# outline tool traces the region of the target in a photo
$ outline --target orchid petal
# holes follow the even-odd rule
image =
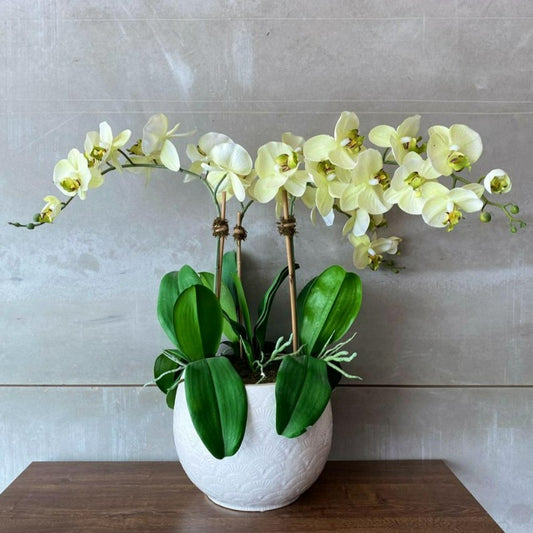
[[[174,145],[167,139],[164,142],[161,150],[160,157],[162,164],[168,169],[176,172],[180,170],[180,159],[177,151]]]
[[[371,129],[368,135],[369,140],[375,145],[381,147],[386,148],[391,146],[391,137],[396,134],[396,130],[392,127],[387,125],[381,125],[375,127]]]
[[[337,145],[334,138],[328,135],[319,135],[312,137],[305,142],[303,148],[304,152],[304,156],[307,160],[318,162],[328,160],[330,152],[336,149]]]
[[[405,137],[416,138],[420,127],[420,123],[421,115],[415,115],[405,119],[397,128],[397,134],[399,138]]]
[[[344,148],[339,147],[329,153],[329,160],[335,165],[343,169],[353,169],[356,165],[354,160],[347,152]]]
[[[336,124],[334,136],[336,141],[339,142],[343,140],[346,136],[354,130],[357,130],[359,127],[359,120],[357,116],[354,112],[343,111],[340,116]]]

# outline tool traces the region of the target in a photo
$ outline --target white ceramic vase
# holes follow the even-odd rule
[[[277,435],[275,428],[275,384],[246,385],[248,401],[248,415],[245,435],[241,447],[235,455],[218,460],[209,453],[197,435],[188,412],[183,384],[178,387],[174,411],[174,437],[179,460],[190,480],[216,504],[232,509],[246,511],[265,511],[289,505],[314,483],[322,471],[330,451],[332,435],[332,411],[329,403],[319,420],[301,436],[291,439]]]

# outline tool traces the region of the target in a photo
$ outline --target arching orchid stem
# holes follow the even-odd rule
[[[291,315],[292,341],[293,352],[298,352],[298,325],[297,321],[296,290],[295,267],[293,248],[293,236],[295,232],[295,221],[289,209],[289,201],[287,191],[283,189],[283,218],[279,226],[280,233],[284,236],[285,241],[288,271],[289,292]]]
[[[134,161],[130,158],[126,152],[121,149],[118,149],[118,151],[130,164],[135,165]]]

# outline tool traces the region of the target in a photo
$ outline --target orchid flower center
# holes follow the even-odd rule
[[[369,180],[369,184],[372,185],[380,185],[383,190],[387,190],[390,186],[390,177],[384,169],[381,169],[373,178]]]
[[[140,138],[132,147],[128,149],[128,152],[134,155],[141,156],[143,155],[142,142]]]
[[[506,176],[495,176],[490,182],[491,192],[497,194],[505,192],[508,188],[509,184],[509,181]]]
[[[448,156],[447,161],[449,166],[455,171],[460,171],[465,168],[471,168],[470,162],[467,156],[466,156],[461,152],[454,150]]]
[[[287,172],[292,170],[296,168],[298,164],[298,157],[295,152],[291,152],[291,154],[282,154],[278,156],[275,160],[278,170],[282,172]]]
[[[349,151],[354,154],[360,152],[364,141],[364,136],[360,136],[358,129],[354,129],[349,131],[346,137],[341,141],[341,145]]]
[[[92,150],[88,156],[86,156],[87,162],[88,160],[88,165],[89,167],[93,167],[96,163],[96,161],[102,161],[103,158],[106,152],[105,148],[98,146],[94,146]]]
[[[52,215],[54,210],[50,207],[49,207],[44,209],[43,210],[39,215],[39,222],[51,223],[53,219]]]
[[[463,217],[462,213],[458,210],[454,203],[452,206],[448,208],[443,224],[448,226],[447,230],[451,232],[454,228],[460,221]]]
[[[370,260],[369,268],[374,271],[376,271],[383,260],[383,256],[379,254],[378,254],[370,247],[368,250],[368,256]]]
[[[317,168],[318,171],[329,180],[333,179],[336,177],[335,170],[335,165],[328,160],[325,160],[318,163]]]
[[[78,179],[70,177],[63,179],[60,184],[62,188],[66,191],[70,193],[76,191],[80,188],[82,182]]]
[[[410,173],[403,181],[415,191],[419,192],[418,189],[427,182],[427,179],[422,176],[420,176],[418,172],[416,171]]]

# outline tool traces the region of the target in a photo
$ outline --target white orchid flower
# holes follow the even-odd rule
[[[465,168],[470,169],[472,164],[478,160],[482,152],[482,140],[478,133],[465,125],[459,124],[455,124],[448,128],[439,125],[428,128],[429,138],[427,146],[427,153],[430,160],[435,169],[443,175],[448,176]]]
[[[192,163],[190,170],[200,175],[203,172],[202,163],[208,163],[210,159],[210,153],[214,146],[224,143],[233,143],[233,140],[228,136],[224,134],[215,132],[208,132],[200,137],[197,145],[191,144],[187,144],[186,153]],[[189,182],[195,179],[195,177],[190,175],[186,175],[183,182]]]
[[[245,190],[250,184],[249,176],[252,170],[252,159],[246,150],[241,146],[235,143],[229,142],[225,142],[214,146],[209,153],[210,159],[209,163],[202,163],[202,168],[208,172],[207,179],[212,188],[217,190],[217,194],[225,192],[236,197],[242,203],[245,198]]]
[[[438,183],[432,184],[431,196],[424,205],[422,211],[422,218],[429,226],[440,228],[446,227],[449,231],[453,230],[463,217],[462,211],[469,213],[481,210],[483,206],[483,201],[477,196],[477,191],[467,186],[450,190],[443,185]]]
[[[121,166],[118,159],[118,150],[124,146],[130,138],[131,134],[131,130],[124,130],[114,137],[111,128],[107,122],[101,122],[99,126],[99,132],[91,131],[87,133],[84,145],[84,151],[90,168],[96,168],[104,163],[108,162],[116,168],[120,170]]]
[[[163,114],[158,114],[150,117],[143,129],[142,144],[141,144],[143,153],[153,159],[160,160],[163,165],[168,169],[176,172],[180,170],[180,159],[176,149],[170,139],[176,137],[185,135],[187,134],[175,134],[180,124],[176,124],[172,129],[168,130],[168,118]]]
[[[359,208],[373,215],[382,214],[386,212],[394,205],[385,199],[384,192],[390,187],[390,178],[383,168],[383,163],[381,155],[376,149],[369,149],[360,153],[357,160],[357,165],[351,172],[351,183],[344,190],[340,199],[340,206],[342,210],[348,212]]]
[[[311,138],[306,141],[303,146],[304,156],[306,160],[314,162],[326,162],[338,167],[345,169],[353,169],[355,166],[355,160],[358,153],[364,150],[363,143],[363,138],[359,134],[359,119],[355,113],[344,111],[337,122],[334,137],[327,135],[318,135]]]
[[[44,197],[45,205],[42,209],[39,215],[38,222],[53,223],[53,221],[61,211],[62,207],[61,202],[58,198],[52,195]]]
[[[356,236],[350,233],[349,240],[354,247],[353,258],[354,265],[359,269],[365,269],[367,266],[376,271],[383,259],[383,254],[395,255],[398,251],[398,246],[401,241],[399,237],[392,236],[387,238],[377,238],[376,234],[373,235],[371,240],[368,235]]]
[[[433,167],[429,160],[424,160],[420,155],[415,152],[408,152],[404,158],[402,164],[395,172],[391,182],[391,187],[385,191],[384,197],[387,201],[398,205],[401,210],[409,214],[416,215],[421,215],[423,207],[427,198],[430,193],[427,186],[437,179],[440,175]]]
[[[510,177],[506,174],[504,170],[500,169],[494,169],[487,174],[483,181],[484,188],[490,193],[495,194],[502,194],[507,193],[511,190],[512,184]]]
[[[315,205],[319,213],[324,219],[328,221],[332,220],[335,199],[330,190],[330,185],[334,182],[338,182],[337,173],[338,169],[331,165],[326,164],[326,162],[313,162],[306,160],[306,169],[310,176],[315,186],[314,193]]]
[[[420,124],[420,115],[415,115],[405,119],[396,129],[387,125],[382,125],[374,127],[369,133],[368,137],[371,142],[377,146],[384,148],[391,148],[393,157],[398,164],[402,164],[405,157],[409,152],[417,149],[417,143]]]
[[[74,147],[69,153],[67,159],[60,160],[55,166],[53,174],[53,180],[56,186],[67,196],[72,197],[78,195],[82,200],[85,199],[91,178],[91,172],[89,168],[87,158],[76,149]]]
[[[259,178],[254,184],[254,195],[257,200],[262,203],[267,203],[275,197],[280,189],[284,189],[293,196],[300,197],[304,194],[308,182],[310,181],[309,174],[305,171],[298,170],[299,162],[298,152],[297,154],[290,145],[280,142],[270,142],[258,148],[258,153],[255,165],[255,169]]]

